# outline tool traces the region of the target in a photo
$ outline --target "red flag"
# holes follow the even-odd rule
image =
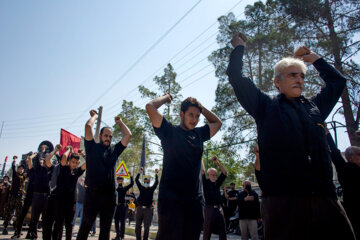
[[[69,132],[63,129],[61,129],[61,136],[60,143],[62,146],[62,148],[59,153],[61,156],[65,151],[65,147],[71,145],[73,148],[74,153],[77,153],[80,148],[80,146],[81,138],[80,138]]]

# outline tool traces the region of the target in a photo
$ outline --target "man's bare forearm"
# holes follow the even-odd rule
[[[161,107],[164,104],[171,101],[171,98],[169,94],[165,94],[164,96],[158,97],[150,101],[147,105],[150,105],[157,109]]]
[[[221,123],[221,121],[217,115],[203,106],[202,107],[202,113],[209,123]]]

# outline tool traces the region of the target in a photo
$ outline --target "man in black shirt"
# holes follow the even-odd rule
[[[132,136],[131,132],[119,116],[115,117],[115,122],[119,127],[123,134],[123,138],[115,146],[111,146],[112,136],[113,133],[111,127],[105,127],[100,130],[100,143],[96,143],[94,140],[92,129],[95,122],[98,116],[96,110],[91,110],[90,113],[91,117],[87,122],[85,126],[85,143],[87,171],[86,175],[85,184],[87,187],[85,194],[84,209],[83,219],[79,231],[77,238],[79,240],[87,239],[89,233],[97,215],[100,214],[100,232],[99,239],[109,239],[111,224],[116,204],[115,193],[115,170],[114,168],[117,160],[128,144]]]
[[[7,235],[8,234],[7,227],[12,217],[12,214],[15,208],[16,214],[16,218],[18,219],[21,213],[22,203],[22,198],[25,188],[25,181],[26,175],[24,172],[24,165],[19,165],[16,171],[16,167],[15,165],[17,157],[17,156],[13,156],[12,169],[12,183],[10,188],[8,201],[5,210],[4,221],[3,225],[4,227],[3,231],[3,235]]]
[[[164,96],[156,98],[151,101],[145,106],[155,131],[155,134],[160,138],[162,147],[164,152],[163,161],[163,169],[160,183],[158,205],[159,227],[157,238],[161,240],[168,240],[187,239],[185,240],[199,239],[203,222],[201,180],[200,181],[201,161],[203,150],[203,143],[216,134],[222,124],[221,120],[213,113],[200,104],[196,99],[190,97],[184,100],[181,104],[180,115],[181,121],[179,127],[168,122],[158,110],[163,104],[171,102],[172,98],[170,94],[165,94]],[[201,112],[209,123],[201,127],[196,128]]]
[[[243,181],[243,191],[238,194],[238,206],[240,223],[241,237],[242,240],[248,240],[251,235],[251,240],[259,240],[258,231],[258,224],[260,221],[260,206],[258,194],[253,190],[252,190],[250,181]]]
[[[295,58],[284,58],[274,66],[274,84],[280,93],[276,96],[272,97],[259,90],[249,78],[243,76],[243,56],[246,44],[246,35],[236,33],[231,42],[235,49],[231,52],[227,73],[231,84],[238,100],[242,106],[255,120],[257,127],[261,173],[263,180],[262,190],[263,194],[262,203],[262,213],[265,229],[265,238],[269,240],[276,239],[305,239],[310,236],[314,239],[353,239],[353,234],[345,213],[339,205],[332,179],[331,159],[324,131],[324,122],[337,102],[346,84],[346,79],[334,68],[316,54],[305,47],[301,47],[296,52]],[[317,95],[307,99],[302,95],[304,87],[304,80],[307,67],[304,62],[312,63],[326,84]]]
[[[25,218],[28,212],[31,205],[32,205],[34,189],[35,179],[35,170],[33,167],[31,171],[28,167],[28,181],[26,190],[26,194],[21,212],[19,219],[17,219],[16,224],[15,232],[12,238],[16,238],[15,239],[20,237],[23,224]],[[47,154],[51,153],[54,149],[53,144],[49,141],[45,140],[40,143],[38,147],[38,156],[34,157],[33,161],[37,161],[41,158],[45,160]],[[30,156],[32,155],[28,155],[28,159]],[[39,162],[36,162],[34,165],[38,163]]]
[[[141,240],[141,230],[142,222],[144,222],[144,233],[143,240],[147,240],[148,238],[150,228],[152,219],[152,206],[153,196],[154,192],[157,187],[158,183],[158,169],[155,169],[155,182],[150,188],[150,179],[144,177],[144,185],[141,184],[139,180],[140,175],[143,171],[143,168],[141,167],[137,175],[135,180],[139,190],[140,194],[137,200],[138,205],[136,208],[136,228],[135,226],[136,238],[137,240]]]
[[[46,229],[46,239],[48,238],[51,232],[52,239],[61,239],[64,224],[65,224],[66,234],[66,239],[71,240],[72,234],[72,223],[75,211],[74,212],[76,200],[75,198],[76,190],[76,185],[79,177],[82,175],[86,168],[86,163],[82,164],[79,168],[80,160],[80,156],[76,153],[72,153],[72,147],[67,145],[66,149],[61,158],[60,166],[60,171],[58,177],[57,176],[56,188],[52,190],[50,197],[55,200],[54,203],[55,210],[54,215],[54,224],[53,229],[51,222],[47,222]],[[72,155],[69,157],[70,153]]]
[[[29,239],[37,239],[37,224],[41,213],[45,214],[47,205],[48,197],[50,189],[49,188],[49,184],[52,168],[53,168],[51,160],[54,155],[60,150],[62,146],[59,143],[54,150],[50,153],[46,155],[41,154],[36,154],[36,156],[30,156],[29,164],[30,162],[29,168],[33,175],[34,179],[34,189],[32,203],[31,215],[31,219],[28,231],[26,238]],[[19,237],[20,234],[16,235]],[[45,157],[45,159],[42,158]]]
[[[328,133],[327,137],[331,151],[332,162],[334,163],[338,176],[339,181],[343,189],[343,197],[344,207],[349,218],[352,224],[355,235],[357,239],[360,239],[360,204],[359,206],[360,196],[359,186],[360,180],[360,147],[352,146],[348,147],[345,151],[345,156],[348,161],[346,162],[342,155],[340,151],[336,146],[333,139],[329,133]]]
[[[224,209],[224,214],[226,225],[226,229],[230,231],[232,230],[227,228],[229,228],[230,218],[234,216],[237,206],[237,196],[239,192],[235,189],[235,183],[231,182],[233,183],[230,183],[230,189],[227,191],[228,190],[224,189],[224,196],[225,200],[224,205],[225,205],[223,209]]]
[[[226,169],[223,166],[218,160],[218,159],[215,155],[213,158],[214,163],[220,168],[221,172],[220,176],[217,178],[217,170],[214,168],[209,168],[207,172],[208,178],[206,178],[205,173],[205,168],[202,162],[202,175],[203,187],[205,202],[204,215],[203,238],[205,240],[210,240],[211,234],[215,229],[219,236],[219,240],[226,240],[226,229],[224,216],[223,211],[221,208],[221,197],[220,188],[226,177],[227,173]]]
[[[123,181],[124,181],[123,177],[117,177],[117,182],[118,186],[116,190],[117,192],[117,204],[115,214],[114,216],[115,224],[116,237],[112,240],[123,240],[125,231],[125,223],[127,211],[128,209],[127,204],[125,198],[126,193],[134,184],[133,176],[131,176],[131,172],[129,171],[131,182],[128,186],[123,186]]]

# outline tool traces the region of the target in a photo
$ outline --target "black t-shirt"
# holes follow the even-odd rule
[[[49,187],[49,183],[53,166],[50,168],[44,167],[46,166],[40,166],[40,165],[35,168],[33,173],[34,175],[34,192],[43,193],[49,193],[50,188]]]
[[[67,199],[71,199],[71,200],[75,201],[76,187],[78,179],[83,173],[85,171],[79,167],[75,169],[71,172],[69,165],[63,166],[60,165],[60,170],[57,181],[57,185],[53,192],[51,193],[54,195],[58,195]]]
[[[157,187],[158,183],[158,175],[155,175],[155,183],[150,187],[145,187],[141,184],[139,180],[140,174],[137,174],[136,179],[136,183],[140,192],[140,194],[137,200],[138,204],[142,205],[143,206],[151,206],[153,201],[153,196],[154,192]]]
[[[228,204],[227,206],[231,209],[236,209],[237,205],[237,201],[236,199],[234,200],[229,200],[231,199],[228,200]],[[238,197],[237,196],[239,192],[236,190],[230,190],[228,193],[229,198]]]
[[[89,141],[85,140],[86,160],[86,168],[87,172],[85,182],[89,189],[97,191],[111,193],[112,195],[115,191],[115,182],[114,167],[119,156],[123,152],[126,147],[120,142],[113,146],[109,146],[107,147],[102,144],[96,143],[93,139]]]
[[[171,125],[164,117],[160,128],[155,128],[154,126],[155,134],[159,137],[164,152],[163,161],[163,170],[159,190],[159,199],[172,199],[182,201],[199,198],[203,195],[200,186],[200,178],[201,160],[203,152],[203,142],[204,142],[210,139],[210,129],[208,125],[206,125],[188,131],[184,130],[178,126]]]
[[[226,177],[222,172],[215,182],[211,182],[208,178],[207,180],[205,174],[203,174],[203,188],[205,201],[206,205],[210,205],[213,206],[217,205],[221,205],[222,200],[221,198],[220,187],[224,181]]]
[[[125,204],[126,201],[125,200],[126,192],[134,185],[134,181],[132,175],[131,177],[131,183],[128,185],[124,187],[125,186],[118,186],[116,190],[117,192],[117,204]]]

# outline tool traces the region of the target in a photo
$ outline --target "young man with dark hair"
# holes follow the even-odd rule
[[[77,237],[78,240],[87,239],[92,226],[93,226],[97,214],[100,214],[100,232],[99,239],[109,239],[111,224],[116,204],[115,191],[115,170],[114,168],[119,156],[124,150],[128,144],[132,136],[131,132],[123,122],[120,116],[115,117],[115,122],[120,128],[123,134],[123,138],[115,146],[111,146],[112,136],[113,133],[111,128],[103,128],[100,135],[100,143],[95,142],[92,130],[94,123],[98,116],[96,110],[91,110],[90,113],[91,118],[87,122],[85,126],[85,143],[87,172],[85,182],[87,188],[85,194],[83,219]]]
[[[352,230],[348,219],[337,198],[332,178],[331,156],[325,134],[324,122],[336,104],[346,84],[346,78],[314,52],[303,46],[296,51],[294,57],[283,58],[274,67],[274,74],[273,83],[280,93],[276,96],[272,97],[263,92],[247,77],[243,76],[243,57],[246,44],[246,38],[244,34],[238,33],[233,38],[231,42],[234,48],[231,54],[227,72],[231,84],[238,100],[242,106],[255,120],[257,127],[262,184],[262,214],[265,230],[264,234],[266,240],[299,239],[354,239]],[[303,96],[305,74],[307,68],[305,62],[313,64],[326,84],[319,93],[309,98]]]
[[[174,240],[187,239],[185,240],[199,239],[203,222],[202,203],[202,195],[200,175],[201,167],[201,160],[203,152],[203,143],[215,135],[220,128],[222,124],[221,120],[213,113],[200,104],[195,98],[188,98],[182,102],[180,115],[181,121],[179,126],[175,126],[167,121],[165,117],[158,110],[164,103],[170,103],[172,99],[171,95],[167,93],[163,96],[154,99],[145,106],[155,131],[156,135],[160,138],[162,147],[164,152],[162,177],[160,182],[158,204],[159,228],[157,238],[161,240],[166,240],[170,239]],[[202,113],[209,123],[201,127],[196,127],[199,121],[200,115]]]
[[[83,163],[80,167],[80,156],[76,153],[72,153],[72,148],[68,147],[65,152],[62,156],[60,164],[60,171],[57,182],[57,186],[54,194],[56,194],[60,197],[56,207],[54,228],[52,233],[53,239],[60,239],[62,235],[62,231],[64,224],[66,231],[66,240],[71,240],[72,236],[72,223],[75,212],[74,212],[76,200],[76,186],[78,179],[84,172],[86,168],[86,163]]]
[[[152,218],[152,208],[153,196],[154,192],[157,187],[158,183],[158,169],[155,169],[155,180],[154,185],[150,186],[150,178],[144,178],[144,185],[141,184],[139,180],[140,175],[143,171],[143,169],[141,166],[135,180],[137,185],[140,192],[138,199],[137,198],[138,205],[136,209],[136,224],[135,231],[137,240],[142,240],[140,239],[146,240],[148,239]],[[141,230],[142,222],[144,222],[144,234],[142,239],[141,237]]]
[[[12,168],[12,182],[9,193],[9,197],[5,209],[4,221],[3,225],[4,227],[3,231],[3,235],[7,235],[8,234],[7,227],[12,217],[12,214],[15,208],[16,215],[16,219],[18,219],[20,215],[22,206],[22,198],[24,193],[25,187],[25,183],[26,175],[24,172],[24,165],[19,165],[16,170],[16,168],[15,164],[16,164],[17,155],[13,157]]]
[[[126,216],[128,208],[125,198],[126,193],[134,184],[133,176],[131,176],[131,172],[129,170],[130,180],[131,178],[131,183],[126,186],[123,186],[124,177],[117,177],[117,182],[118,186],[116,190],[117,194],[117,204],[114,216],[116,236],[114,240],[123,240],[124,238],[125,230],[125,226]]]

